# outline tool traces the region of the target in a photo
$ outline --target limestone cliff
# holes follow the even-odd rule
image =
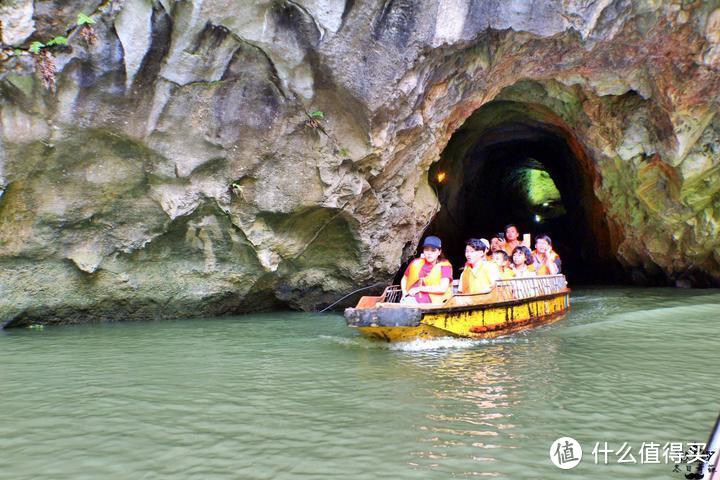
[[[392,278],[440,206],[427,174],[463,123],[485,105],[502,101],[528,112],[528,119],[557,128],[575,153],[578,174],[587,179],[578,198],[587,206],[584,220],[603,240],[600,247],[629,271],[656,277],[715,283],[720,280],[720,1],[688,0],[384,0],[235,0],[117,0],[113,1],[5,0],[0,8],[2,47],[0,60],[0,324],[211,315],[284,305],[308,309],[355,287]],[[43,86],[38,57],[48,52],[54,58],[54,84]],[[56,36],[67,36],[67,44],[30,51],[34,40],[45,44]],[[92,39],[75,22],[80,12],[92,18]],[[479,126],[471,141],[483,135]]]

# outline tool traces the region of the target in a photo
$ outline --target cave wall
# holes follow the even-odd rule
[[[720,88],[720,1],[577,1],[389,0],[385,1],[279,0],[260,2],[220,0],[99,1],[19,0],[1,6],[0,93],[0,324],[171,317],[242,312],[281,305],[309,309],[353,288],[392,278],[403,257],[409,255],[439,206],[426,175],[457,129],[476,109],[496,99],[543,107],[561,120],[584,153],[582,171],[592,173],[593,212],[609,226],[608,250],[637,278],[661,278],[705,284],[720,281],[720,119],[717,114]],[[51,89],[43,87],[29,45],[60,35],[68,37],[68,46],[52,48],[57,74]],[[97,42],[89,43],[74,24],[79,12],[92,16]]]

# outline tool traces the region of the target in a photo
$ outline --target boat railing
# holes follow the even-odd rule
[[[520,278],[516,278],[498,281],[496,289],[499,300],[514,300],[556,293],[560,292],[566,289],[567,283],[564,275],[554,275]]]
[[[390,303],[400,303],[402,296],[402,290],[400,285],[391,285],[386,287],[379,301],[379,302]]]

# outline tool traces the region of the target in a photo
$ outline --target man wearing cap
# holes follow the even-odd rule
[[[453,278],[452,265],[442,256],[442,244],[440,238],[433,236],[427,236],[422,244],[423,256],[412,261],[405,271],[401,284],[403,295],[402,303],[426,303],[441,304],[452,295],[452,282]]]

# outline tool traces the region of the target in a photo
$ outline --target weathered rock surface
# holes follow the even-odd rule
[[[357,286],[391,278],[439,206],[426,174],[457,130],[475,110],[495,100],[512,101],[541,113],[532,119],[560,128],[579,155],[579,171],[587,177],[588,218],[609,232],[605,247],[629,272],[697,283],[720,283],[720,1],[581,0],[388,0],[384,1],[286,0],[258,1],[207,0],[16,2],[0,9],[3,43],[0,58],[0,324],[174,317],[239,312],[282,305],[309,309]],[[70,45],[56,50],[57,90],[43,89],[28,49],[30,42],[67,34]],[[96,44],[88,44],[73,25],[80,11],[95,18]],[[323,112],[323,119],[313,121],[312,112]]]

